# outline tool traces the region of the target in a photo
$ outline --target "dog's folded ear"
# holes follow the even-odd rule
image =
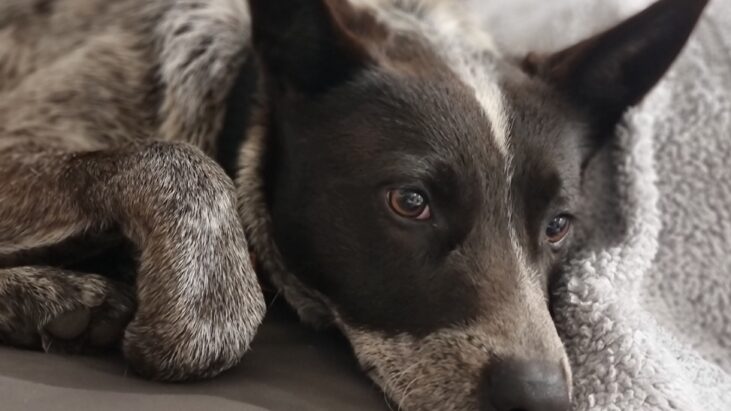
[[[542,77],[570,98],[577,107],[586,109],[594,126],[604,128],[614,125],[628,108],[638,103],[663,76],[685,45],[702,12],[709,0],[659,0],[648,8],[613,28],[554,54],[546,55],[529,54],[523,62],[523,67],[528,73]]]
[[[356,12],[351,8],[341,4],[342,0],[249,0],[252,19],[252,37],[253,45],[269,83],[281,91],[303,94],[315,94],[326,90],[348,79],[372,61],[365,47],[345,26],[343,20],[349,18],[343,14]]]

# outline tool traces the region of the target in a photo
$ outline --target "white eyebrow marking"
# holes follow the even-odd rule
[[[491,50],[465,48],[457,44],[452,43],[447,46],[443,46],[447,49],[446,61],[449,61],[452,69],[466,86],[471,88],[477,101],[490,124],[493,140],[498,149],[506,160],[510,158],[509,147],[509,120],[504,95],[496,80],[496,71],[493,60],[495,53]]]
[[[488,118],[492,129],[492,133],[495,143],[500,151],[506,158],[511,156],[509,154],[508,133],[508,122],[502,93],[498,86],[492,82],[484,84],[480,84],[480,87],[475,90],[476,97]]]
[[[499,87],[487,74],[491,71],[483,65],[482,69],[487,73],[474,73],[479,69],[474,67],[466,66],[457,67],[458,73],[464,84],[471,88],[474,92],[476,99],[480,105],[490,124],[493,139],[499,151],[505,158],[509,158],[508,128],[509,127],[503,95]]]

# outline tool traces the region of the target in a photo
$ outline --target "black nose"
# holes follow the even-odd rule
[[[483,372],[480,390],[481,411],[568,411],[570,407],[569,391],[566,372],[560,363],[555,364],[538,361],[501,360],[490,364]]]

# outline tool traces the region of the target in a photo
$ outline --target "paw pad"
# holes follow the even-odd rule
[[[89,325],[91,317],[90,310],[83,308],[64,313],[49,322],[45,328],[48,333],[57,338],[65,340],[71,340],[76,338],[86,331]]]

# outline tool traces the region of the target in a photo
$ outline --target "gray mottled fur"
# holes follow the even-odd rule
[[[0,263],[25,250],[47,246],[80,235],[116,229],[133,241],[141,256],[136,280],[136,312],[127,289],[105,278],[38,266],[0,266],[0,338],[11,343],[51,347],[69,343],[70,336],[78,344],[92,343],[90,335],[109,318],[134,317],[124,332],[123,345],[127,357],[139,372],[154,378],[172,380],[212,376],[238,362],[247,349],[264,314],[264,304],[236,211],[233,183],[210,157],[222,120],[224,99],[244,56],[246,29],[245,4],[236,1],[58,0],[8,0],[0,4]],[[91,325],[59,339],[47,331],[62,328],[52,321]],[[210,35],[215,29],[231,37]]]

